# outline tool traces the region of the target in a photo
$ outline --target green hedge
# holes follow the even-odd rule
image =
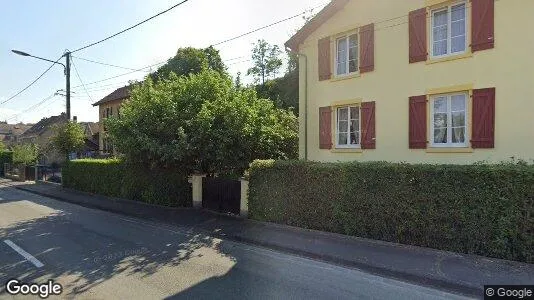
[[[4,163],[12,163],[13,161],[13,152],[9,151],[1,151],[0,154],[0,176],[5,176],[4,169]]]
[[[249,171],[250,186],[249,195],[249,216],[254,219],[399,243],[428,247],[445,250],[534,263],[534,167],[522,164],[476,165],[414,165],[377,162],[367,163],[322,163],[295,161],[254,161]]]
[[[72,160],[65,164],[62,169],[62,176],[63,186],[92,193],[134,200],[154,204],[176,207],[192,207],[191,186],[187,179],[187,175],[179,172],[167,170],[150,170],[127,165],[122,161],[114,159],[101,160],[93,159]]]

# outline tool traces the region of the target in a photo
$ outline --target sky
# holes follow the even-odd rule
[[[175,54],[178,48],[191,46],[202,48],[255,29],[298,14],[313,8],[316,14],[329,0],[273,0],[267,1],[235,0],[190,0],[184,4],[121,35],[97,45],[73,54],[73,65],[71,69],[71,114],[78,117],[78,121],[98,121],[98,108],[91,105],[119,87],[126,85],[128,81],[142,79],[148,72],[133,72],[128,69],[137,69],[164,62]],[[74,50],[118,32],[176,4],[182,0],[46,0],[3,1],[0,13],[0,95],[1,103],[25,87],[50,66],[49,62],[13,54],[10,50],[15,49],[55,61],[67,50]],[[62,66],[56,65],[35,84],[22,94],[0,106],[0,121],[34,123],[45,117],[59,114],[65,111],[65,97],[55,94],[58,90],[65,89],[65,79]],[[251,66],[250,60],[253,42],[263,39],[284,49],[283,43],[304,24],[304,20],[299,17],[216,47],[234,77],[240,71],[243,77]],[[87,59],[128,68],[124,69],[96,64],[81,59]],[[82,88],[76,69],[86,88]],[[113,79],[101,81],[119,75],[124,75]],[[244,82],[252,82],[245,75]],[[46,99],[40,106],[35,105]],[[145,71],[155,70],[156,66]]]

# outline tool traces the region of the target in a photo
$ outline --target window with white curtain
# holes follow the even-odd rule
[[[460,54],[466,52],[467,42],[467,18],[466,5],[463,1],[462,3],[449,6],[438,9],[432,11],[432,34],[431,38],[432,42],[432,57],[441,57],[456,54]]]
[[[431,98],[431,142],[433,147],[466,147],[468,138],[467,109],[467,105],[468,93],[455,93],[457,94],[437,95]]]
[[[336,75],[346,75],[352,73],[358,72],[358,34],[350,34],[337,39],[336,42]]]
[[[344,106],[336,108],[336,148],[360,148],[360,106]]]

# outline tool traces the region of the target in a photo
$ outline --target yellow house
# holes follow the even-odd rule
[[[289,49],[299,54],[300,89],[299,98],[300,137],[299,152],[302,159],[321,161],[344,161],[353,160],[467,164],[481,161],[493,163],[508,160],[513,157],[530,161],[534,158],[534,37],[530,30],[534,27],[534,0],[333,0],[285,44]]]
[[[130,97],[130,86],[126,86],[117,89],[102,99],[92,105],[99,107],[99,152],[102,154],[107,154],[114,153],[114,148],[107,135],[103,121],[107,118],[115,116],[120,116],[120,110],[122,103]]]

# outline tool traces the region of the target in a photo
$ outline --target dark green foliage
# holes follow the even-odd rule
[[[9,151],[1,151],[0,154],[0,176],[5,176],[4,171],[4,164],[6,163],[10,163],[10,165],[13,161],[13,152]]]
[[[299,85],[298,70],[286,74],[282,77],[267,81],[264,85],[256,85],[255,88],[259,98],[272,100],[278,108],[287,109],[291,109],[298,117],[299,109]]]
[[[534,166],[519,164],[479,165],[414,165],[377,162],[369,163],[319,163],[295,161],[255,161],[250,168],[249,214],[251,218],[313,229],[336,232],[344,234],[399,243],[534,263]]]
[[[88,159],[68,161],[62,169],[63,186],[74,189],[97,194],[134,200],[154,204],[175,207],[188,207],[192,206],[191,187],[187,180],[187,176],[176,171],[164,170],[150,170],[134,166],[130,166],[119,160],[115,159],[104,160]]]

